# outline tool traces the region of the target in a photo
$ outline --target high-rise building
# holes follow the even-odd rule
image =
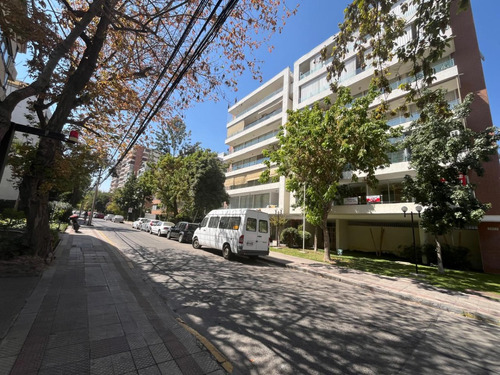
[[[231,198],[230,203],[231,208],[245,207],[262,209],[270,214],[282,213],[291,220],[302,220],[302,209],[295,207],[293,194],[286,192],[284,179],[273,178],[265,184],[260,184],[257,179],[265,168],[263,150],[277,143],[276,134],[280,126],[287,123],[286,109],[300,110],[328,96],[332,97],[326,70],[330,60],[324,61],[319,57],[323,47],[332,47],[335,40],[333,36],[295,61],[293,71],[286,69],[228,109],[232,119],[227,125],[226,143],[230,149],[224,160],[229,166],[226,176],[226,189]],[[397,252],[400,245],[412,245],[411,223],[408,218],[404,218],[401,209],[403,205],[415,213],[415,203],[402,201],[402,181],[405,175],[414,173],[409,167],[409,149],[390,154],[391,166],[377,171],[378,186],[372,189],[361,179],[356,183],[351,183],[348,171],[341,183],[349,184],[351,193],[339,204],[334,206],[329,216],[328,224],[332,246],[336,248],[378,252],[383,251]],[[446,90],[448,102],[452,105],[459,102],[470,92],[476,95],[466,126],[478,131],[492,125],[492,121],[471,9],[465,12],[452,11],[451,27],[445,32],[452,38],[441,59],[434,64],[435,78],[432,89],[442,88]],[[471,182],[477,185],[476,194],[481,201],[491,203],[492,207],[479,225],[453,232],[444,240],[448,243],[468,247],[471,251],[470,260],[476,268],[483,267],[485,271],[500,273],[500,197],[498,193],[500,185],[500,170],[498,157],[492,157],[491,161],[485,164],[486,175],[481,178],[472,175],[468,176]],[[345,70],[340,79],[342,85],[350,88],[353,96],[361,96],[366,92],[373,74],[373,68],[367,60],[363,66],[354,52],[345,58]],[[392,108],[396,108],[405,101],[405,92],[398,88],[402,83],[414,81],[415,77],[410,75],[408,66],[394,59],[390,64],[392,92],[385,98]],[[408,128],[411,121],[419,117],[417,106],[411,105],[410,116],[398,113],[388,120],[388,125]],[[415,33],[411,20],[416,10],[410,5],[408,11],[402,14],[399,2],[393,10],[408,20],[407,33],[397,41],[400,45],[409,41]],[[419,228],[415,227],[417,245],[429,242],[428,234]]]
[[[115,174],[112,178],[110,186],[110,192],[112,192],[119,188],[123,187],[130,176],[134,175],[139,176],[146,171],[148,167],[148,163],[154,163],[158,160],[159,154],[155,151],[136,144],[118,165],[115,170]]]

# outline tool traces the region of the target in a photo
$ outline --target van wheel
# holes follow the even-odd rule
[[[193,248],[198,249],[202,248],[201,247],[197,238],[194,238],[192,244]]]
[[[223,255],[223,257],[227,260],[232,260],[233,258],[233,254],[229,245],[227,244],[225,244],[222,251]]]
[[[178,238],[178,240],[181,244],[183,242],[184,236],[183,234],[180,234]]]

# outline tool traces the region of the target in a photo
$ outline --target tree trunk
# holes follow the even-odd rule
[[[442,274],[444,273],[444,269],[442,259],[441,245],[439,241],[437,236],[435,236],[436,248],[437,257],[438,267],[438,271],[441,275]]]
[[[318,248],[318,227],[316,226],[315,225],[314,241],[314,251],[317,252]]]
[[[43,137],[40,141],[35,160],[32,163],[29,173],[24,177],[20,187],[20,195],[24,210],[26,214],[27,230],[26,240],[32,255],[41,257],[45,259],[52,250],[52,238],[50,233],[48,204],[49,196],[49,191],[44,184],[47,179],[46,173],[52,168],[57,142]]]

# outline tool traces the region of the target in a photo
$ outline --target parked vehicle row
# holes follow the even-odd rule
[[[140,218],[131,224],[133,228],[160,236],[164,235],[169,239],[176,239],[180,242],[189,242],[196,249],[203,247],[221,250],[224,257],[229,260],[238,255],[255,257],[269,254],[270,232],[269,215],[258,210],[248,209],[221,209],[214,210],[207,214],[200,224],[183,221],[176,224],[170,222]]]

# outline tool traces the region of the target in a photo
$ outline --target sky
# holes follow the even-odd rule
[[[287,67],[293,68],[294,62],[330,37],[338,32],[338,25],[343,19],[343,11],[350,0],[287,0],[291,4],[300,3],[297,14],[289,18],[280,34],[275,34],[269,43],[274,46],[274,50],[270,53],[266,45],[254,54],[258,60],[262,60],[261,70],[263,78],[262,82],[254,80],[250,74],[243,74],[238,81],[238,92],[227,89],[226,94],[227,99],[216,102],[210,101],[195,105],[185,113],[185,121],[187,129],[191,131],[191,139],[193,143],[200,142],[202,147],[207,148],[218,153],[228,151],[225,145],[228,103],[233,104],[237,100],[241,99]],[[500,59],[500,0],[471,0],[477,35],[481,52],[484,57],[483,67],[490,103],[493,120],[493,124],[500,127],[500,75],[497,67]],[[101,190],[109,191],[109,180],[101,185]],[[20,74],[17,79],[24,79]]]

